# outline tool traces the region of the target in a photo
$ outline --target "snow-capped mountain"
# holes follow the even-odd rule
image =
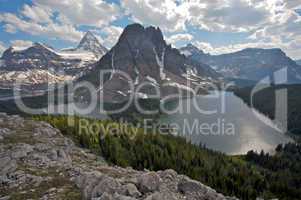
[[[296,63],[301,66],[301,60],[296,60]]]
[[[301,67],[299,66],[280,49],[270,49],[248,48],[237,52],[226,54],[218,55],[214,55],[206,54],[201,50],[191,44],[187,45],[187,46],[180,49],[181,53],[187,56],[188,58],[205,63],[209,65],[218,72],[226,77],[233,78],[237,78],[258,81],[268,76],[272,78],[275,72],[283,68],[287,68],[288,82],[295,83],[301,83]]]
[[[89,81],[98,88],[103,91],[105,100],[109,102],[118,102],[126,100],[132,92],[126,79],[116,72],[118,70],[124,72],[130,76],[136,88],[142,84],[147,83],[151,86],[145,88],[141,91],[134,93],[140,97],[145,98],[154,93],[154,86],[160,89],[162,96],[176,93],[179,88],[186,91],[190,89],[187,85],[188,80],[194,88],[197,83],[205,85],[217,79],[219,75],[207,65],[188,59],[177,50],[166,44],[161,31],[159,28],[151,27],[144,28],[141,24],[133,24],[126,27],[120,37],[116,45],[105,55],[102,58],[92,70],[81,78],[79,80]],[[99,76],[101,71],[106,69],[111,70],[110,74],[104,81],[104,85],[100,87],[101,81]]]
[[[9,85],[17,80],[21,80],[26,84],[33,84],[47,83],[57,81],[59,82],[76,78],[90,70],[94,65],[106,52],[106,48],[102,46],[94,35],[89,31],[81,40],[77,48],[66,50],[56,50],[46,44],[34,43],[30,46],[22,47],[12,46],[4,52],[0,60],[0,81],[1,85]],[[40,74],[38,79],[35,73]],[[49,74],[50,78],[46,78]]]
[[[78,53],[78,54],[86,52],[86,53],[90,53],[94,54],[95,58],[98,59],[99,59],[109,51],[103,46],[92,32],[88,31],[81,40],[76,48],[71,48],[62,50],[62,53],[66,52],[71,53]]]
[[[80,42],[77,48],[77,50],[79,50],[88,51],[94,53],[96,57],[100,58],[109,51],[103,46],[101,44],[97,38],[89,31],[88,31]]]

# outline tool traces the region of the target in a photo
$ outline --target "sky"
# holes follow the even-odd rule
[[[0,53],[10,46],[26,46],[34,42],[43,42],[57,49],[75,47],[88,29],[93,32],[104,46],[110,48],[116,43],[124,27],[132,23],[140,23],[145,26],[158,26],[162,31],[167,42],[176,47],[180,47],[191,43],[208,53],[219,54],[232,52],[247,48],[281,48],[286,54],[294,59],[301,59],[301,0],[0,0]]]

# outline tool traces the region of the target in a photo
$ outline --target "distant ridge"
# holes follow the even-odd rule
[[[231,78],[237,78],[258,81],[269,76],[271,79],[275,72],[282,69],[287,68],[288,82],[291,83],[301,83],[301,68],[279,48],[269,49],[251,48],[247,48],[237,52],[219,55],[214,55],[206,54],[191,44],[190,44],[180,49],[181,52],[191,59],[208,64],[214,69],[226,77]]]

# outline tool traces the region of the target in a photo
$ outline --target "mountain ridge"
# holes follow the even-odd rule
[[[93,70],[79,79],[88,81],[98,88],[100,87],[100,83],[99,72],[103,70],[111,70],[111,75],[104,80],[103,90],[108,101],[112,102],[117,101],[123,101],[129,97],[130,89],[127,81],[124,80],[114,71],[119,70],[128,74],[135,84],[135,87],[144,83],[149,83],[156,87],[158,87],[164,95],[173,94],[177,88],[184,87],[188,79],[195,80],[190,82],[198,83],[202,82],[206,84],[219,77],[219,75],[207,65],[193,61],[180,54],[178,50],[173,48],[165,42],[162,32],[159,27],[143,27],[142,25],[136,23],[127,26],[122,33],[114,47],[100,59]],[[148,88],[143,91],[141,95],[146,96],[153,94],[154,88]],[[164,83],[166,87],[161,87]]]
[[[202,51],[197,51],[198,48],[192,45],[183,47],[179,50],[188,57],[188,58],[206,63],[219,72],[228,78],[238,78],[251,80],[258,81],[264,78],[273,76],[275,72],[284,68],[287,68],[288,82],[291,83],[301,83],[301,68],[279,48],[266,49],[256,48],[247,48],[236,52],[224,54],[216,55],[206,54]]]
[[[80,76],[84,73],[92,68],[95,62],[107,52],[106,48],[102,46],[98,40],[91,32],[87,32],[81,40],[76,48],[67,50],[57,50],[46,44],[36,42],[26,46],[12,46],[5,50],[0,60],[0,86],[11,87],[15,81],[15,77],[20,77],[19,80],[26,85],[34,85],[48,83],[53,81],[58,82],[63,82],[67,80],[71,80]],[[40,76],[38,79],[35,74],[38,70]],[[48,81],[49,74],[51,76]]]

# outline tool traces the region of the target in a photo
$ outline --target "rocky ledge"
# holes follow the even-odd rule
[[[237,199],[235,198],[226,197],[212,189],[183,175],[178,175],[174,170],[168,170],[155,172],[147,171],[137,171],[130,168],[122,168],[115,166],[110,166],[100,157],[93,154],[87,150],[79,147],[70,139],[62,135],[59,130],[44,122],[37,122],[17,116],[11,116],[1,113],[0,116],[0,200],[17,199],[39,199],[43,200],[54,199],[74,200],[79,199],[110,200],[143,200],[175,200],[179,199],[198,200],[212,200]]]

